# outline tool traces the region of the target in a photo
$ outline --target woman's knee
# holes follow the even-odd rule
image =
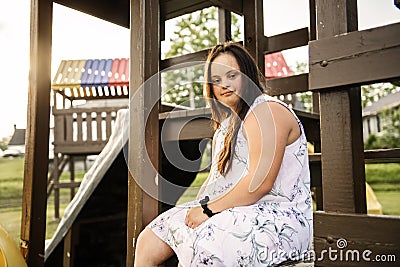
[[[173,250],[162,240],[149,229],[145,228],[139,235],[137,239],[135,252],[135,256],[141,259],[146,258],[150,261],[149,256],[152,262],[161,263],[170,257],[174,254]],[[153,252],[157,251],[157,253]]]

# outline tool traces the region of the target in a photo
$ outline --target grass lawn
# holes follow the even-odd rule
[[[15,240],[18,245],[20,230],[23,178],[24,158],[11,159],[5,158],[0,158],[0,223]],[[393,215],[400,215],[400,164],[370,164],[366,166],[366,175],[367,181],[373,189],[379,201],[383,207],[384,214]],[[199,173],[191,188],[186,191],[179,200],[178,204],[194,200],[201,185],[207,177],[208,173]],[[54,219],[54,202],[51,195],[48,201],[47,214],[46,239],[51,238],[58,224]],[[63,212],[69,201],[70,193],[69,189],[63,189],[59,191],[61,196],[60,201],[60,216],[62,216]],[[83,178],[84,172],[76,172],[76,180],[79,181]],[[61,177],[61,181],[69,179],[68,173],[64,173]]]
[[[22,204],[23,175],[24,159],[22,158],[0,158],[0,223],[5,230],[13,237],[17,244],[19,244],[20,228],[21,228]],[[54,221],[54,202],[53,195],[51,195],[47,203],[46,239],[51,238],[58,225],[58,221]],[[66,206],[68,205],[70,197],[70,189],[60,189],[60,217],[61,217]],[[75,181],[79,181],[83,178],[84,172],[82,171],[76,171]],[[69,173],[64,173],[60,178],[61,181],[65,181],[69,179]]]

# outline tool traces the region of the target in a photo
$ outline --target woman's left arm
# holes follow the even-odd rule
[[[280,169],[285,149],[288,142],[288,138],[290,133],[293,128],[293,117],[287,109],[280,104],[273,102],[266,102],[259,105],[250,112],[243,125],[249,149],[249,172],[229,191],[225,194],[209,203],[208,208],[215,213],[234,207],[250,205],[256,202],[271,190]],[[193,228],[199,225],[209,217],[203,213],[202,207],[196,207],[188,211],[186,219],[186,223]]]

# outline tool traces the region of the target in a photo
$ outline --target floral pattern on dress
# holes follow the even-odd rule
[[[280,103],[289,109],[298,121],[302,133],[298,140],[286,147],[280,170],[271,191],[254,204],[249,206],[230,208],[210,218],[193,230],[185,225],[185,218],[187,210],[194,205],[198,205],[198,201],[187,203],[171,209],[161,214],[149,224],[149,228],[175,251],[181,264],[185,267],[192,266],[269,266],[304,254],[310,249],[313,234],[312,225],[312,200],[310,190],[310,179],[306,137],[301,123],[291,109],[284,103],[274,98],[264,95],[257,98],[251,106],[250,110],[259,104],[268,101],[274,101]],[[228,191],[248,172],[248,144],[241,127],[238,132],[237,141],[230,171],[224,177],[218,171],[215,159],[223,145],[224,138],[229,120],[225,119],[221,124],[219,129],[214,133],[213,162],[210,170],[209,181],[199,199],[206,195],[213,199]]]

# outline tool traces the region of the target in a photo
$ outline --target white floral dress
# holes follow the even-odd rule
[[[296,115],[286,104],[270,96],[261,95],[252,103],[251,109],[260,103],[267,101],[274,101],[280,103],[289,109],[297,120],[301,129],[301,136],[293,143],[286,147],[281,167],[273,187],[270,192],[253,205],[230,208],[210,218],[195,229],[191,229],[185,225],[185,218],[187,210],[194,205],[198,205],[198,201],[177,206],[161,214],[147,226],[174,250],[182,266],[269,266],[290,259],[299,258],[310,250],[313,235],[312,202],[310,190],[310,179],[307,148],[307,143],[303,127]],[[240,126],[231,169],[224,177],[217,171],[216,158],[223,144],[227,122],[225,120],[214,134],[215,144],[213,151],[213,163],[211,167],[209,181],[204,191],[197,199],[201,199],[207,195],[212,199],[222,194],[234,186],[248,171],[248,145]]]

